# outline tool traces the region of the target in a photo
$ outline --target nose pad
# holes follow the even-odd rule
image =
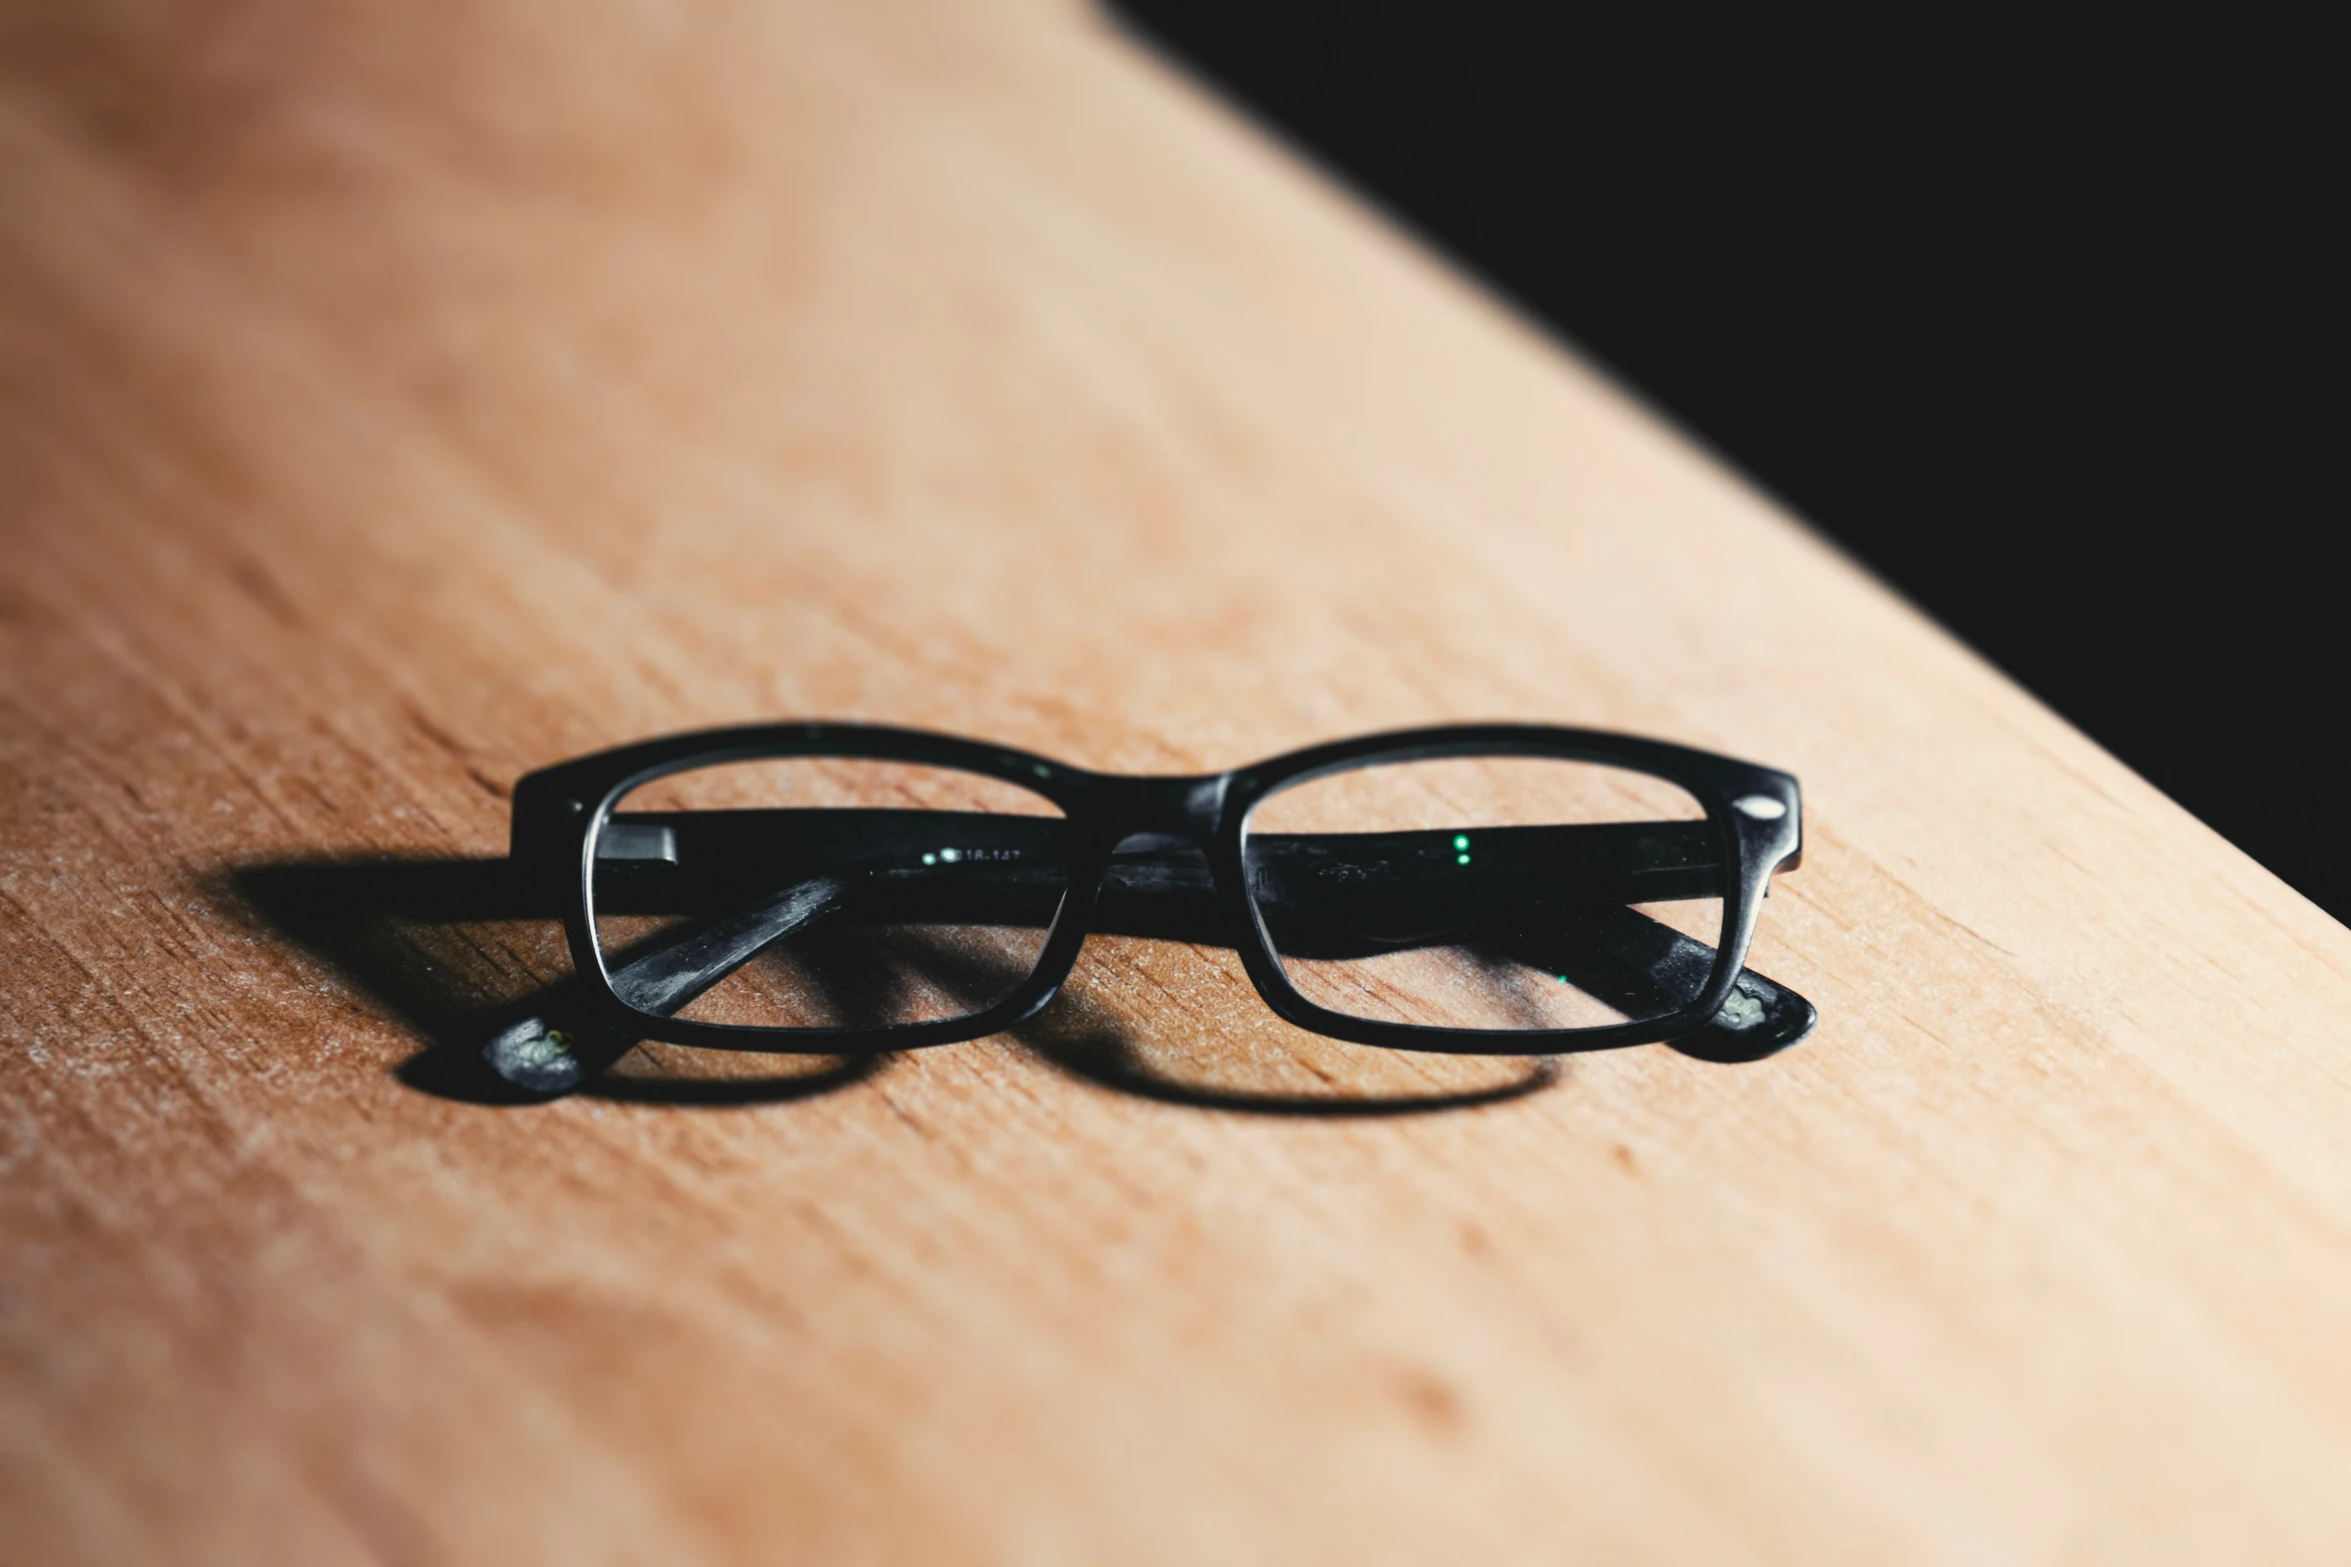
[[[1128,834],[1114,846],[1093,925],[1097,932],[1229,946],[1232,942],[1206,852],[1188,837],[1164,832],[1140,831]]]
[[[1197,846],[1189,839],[1177,834],[1147,831],[1131,832],[1115,844],[1111,852],[1113,860],[1190,850],[1198,854]]]

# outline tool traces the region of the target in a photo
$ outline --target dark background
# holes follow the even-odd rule
[[[2340,919],[2351,916],[2351,783],[2336,768],[2348,574],[2336,558],[2345,505],[2334,463],[2343,257],[2329,238],[2346,190],[2320,42],[2253,19],[1791,23],[1451,0],[1118,0],[1114,14],[1626,381],[2109,749]]]

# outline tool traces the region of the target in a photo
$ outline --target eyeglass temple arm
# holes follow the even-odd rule
[[[1337,900],[1356,906],[1370,894],[1415,906],[1439,888],[1457,905],[1504,862],[1533,866],[1549,879],[1573,885],[1576,906],[1555,911],[1569,927],[1549,935],[1448,932],[1547,972],[1633,1015],[1654,1015],[1695,990],[1712,971],[1717,950],[1625,905],[1720,894],[1719,840],[1704,821],[1669,821],[1375,834],[1265,834],[1251,843],[1272,874],[1255,892],[1269,914],[1314,921]],[[684,863],[741,863],[783,850],[834,873],[798,885],[826,887],[821,906],[736,955],[725,940],[665,947],[613,974],[629,1004],[665,1014],[683,1006],[793,928],[840,909],[848,893],[838,874],[857,870],[862,888],[932,900],[951,890],[1003,907],[1039,890],[1018,884],[1059,853],[1057,820],[953,811],[781,810],[623,814],[606,827],[598,852],[609,867],[675,871]],[[1223,916],[1205,860],[1193,846],[1176,841],[1114,859],[1095,921],[1101,929],[1166,935],[1170,915],[1213,941]],[[1745,968],[1711,1028],[1749,1054],[1767,1054],[1804,1036],[1818,1016],[1809,1001],[1767,977]],[[692,971],[704,950],[715,972]],[[748,916],[740,912],[720,917],[718,928]],[[1435,931],[1396,944],[1425,945]]]
[[[1665,821],[1362,833],[1261,833],[1250,836],[1252,893],[1259,903],[1284,904],[1493,887],[1537,880],[1546,903],[1567,897],[1593,907],[1721,896],[1723,875],[1718,837],[1707,821]],[[1067,852],[1058,818],[969,812],[866,809],[760,809],[618,814],[605,825],[597,845],[602,876],[636,870],[707,877],[716,868],[761,864],[872,874],[934,893],[939,886],[1001,883],[1050,871]],[[1154,879],[1141,868],[1156,865],[1179,875],[1157,891],[1213,892],[1204,857],[1184,839],[1139,839],[1113,859],[1111,885]]]
[[[670,1016],[750,962],[770,945],[840,909],[849,885],[843,878],[817,875],[724,914],[666,933],[632,952],[626,962],[608,972],[613,991],[628,1007],[661,1016]],[[581,1029],[567,1030],[550,1022],[542,1010],[497,1031],[483,1048],[483,1060],[504,1080],[541,1094],[567,1092],[593,1069],[620,1055],[633,1040],[580,1038]]]

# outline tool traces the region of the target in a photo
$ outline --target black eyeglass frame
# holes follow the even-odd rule
[[[1309,747],[1223,773],[1167,776],[1098,773],[1006,746],[920,730],[845,722],[802,722],[712,729],[657,738],[576,758],[527,775],[515,785],[511,851],[517,864],[561,881],[567,941],[587,1002],[618,1034],[700,1048],[822,1054],[920,1048],[977,1039],[1017,1026],[1048,1006],[1073,969],[1118,845],[1139,833],[1186,839],[1205,854],[1244,969],[1269,1008],[1296,1026],[1352,1043],[1432,1053],[1527,1057],[1671,1041],[1703,1030],[1722,1010],[1742,969],[1772,874],[1802,860],[1799,782],[1785,772],[1671,743],[1601,731],[1531,724],[1465,724],[1386,732]],[[1661,1017],[1587,1028],[1516,1031],[1466,1030],[1359,1018],[1311,1003],[1291,984],[1247,887],[1243,851],[1251,810],[1285,788],[1368,765],[1488,756],[1531,757],[1619,766],[1673,782],[1695,798],[1720,836],[1728,877],[1715,963],[1703,991],[1687,1005]],[[658,1016],[628,1005],[616,992],[595,931],[595,879],[599,837],[623,796],[660,777],[706,767],[798,756],[901,762],[961,770],[1018,785],[1060,807],[1070,836],[1069,880],[1033,972],[1004,999],[981,1011],[950,1019],[849,1027],[765,1028]]]

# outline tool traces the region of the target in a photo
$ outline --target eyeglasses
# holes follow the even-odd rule
[[[1802,1038],[1817,1014],[1803,998],[1742,966],[1772,874],[1801,857],[1799,785],[1785,773],[1653,740],[1547,726],[1477,725],[1411,730],[1322,745],[1221,774],[1171,777],[1100,774],[985,742],[873,725],[811,723],[702,731],[604,751],[527,775],[513,794],[513,859],[561,886],[569,944],[587,1002],[615,1034],[700,1047],[834,1053],[924,1047],[986,1036],[1028,1020],[1057,994],[1090,930],[1231,945],[1266,1004],[1294,1025],[1350,1042],[1423,1051],[1531,1056],[1708,1035],[1717,1059],[1754,1058]]]

